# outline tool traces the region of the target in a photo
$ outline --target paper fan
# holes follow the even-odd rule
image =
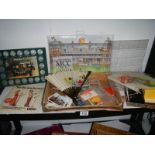
[[[74,71],[61,71],[63,72],[58,72],[54,74],[46,76],[45,79],[52,84],[61,91],[65,93],[72,98],[73,98],[77,95],[85,81],[86,81],[91,72],[90,71],[86,72]]]

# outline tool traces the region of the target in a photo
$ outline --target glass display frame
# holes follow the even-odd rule
[[[105,72],[109,72],[110,70],[111,64],[112,50],[113,40],[114,36],[109,34],[99,35],[89,35],[81,34],[79,35],[58,35],[48,36],[49,55],[50,63],[50,68],[49,72],[51,73],[55,73],[61,71],[68,71],[73,70],[84,71]]]
[[[48,73],[47,61],[46,54],[46,49],[43,47],[38,47],[36,48],[32,48],[14,49],[4,50],[0,50],[0,85],[1,87],[17,85],[21,85],[37,83],[45,82],[45,77]]]

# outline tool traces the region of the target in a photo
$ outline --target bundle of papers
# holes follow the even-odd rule
[[[108,78],[114,82],[118,83],[124,86],[127,98],[127,101],[128,105],[133,105],[133,103],[137,106],[144,107],[148,107],[155,108],[155,79],[144,73],[134,72],[117,72],[119,73],[114,73],[109,76]]]

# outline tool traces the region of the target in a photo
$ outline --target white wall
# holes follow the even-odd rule
[[[49,33],[49,26],[47,20],[0,20],[0,49],[7,49],[18,48],[37,47],[43,46],[47,47],[47,37],[46,37]]]
[[[110,20],[96,20],[98,19],[92,20],[86,20],[82,19],[78,20],[64,20],[66,19],[58,20],[55,19],[51,20],[2,20],[1,18],[0,23],[0,50],[5,49],[21,48],[36,47],[46,47],[48,51],[47,39],[47,35],[61,35],[74,34],[79,31],[88,34],[113,34],[114,36],[114,40],[129,40],[148,39],[150,40],[148,46],[145,57],[144,58],[143,67],[144,69],[149,55],[149,54],[155,34],[155,20],[148,20],[150,19],[142,20],[116,20],[118,19]]]
[[[116,40],[130,40],[143,39],[153,38],[151,37],[155,35],[155,20],[116,20],[118,19],[110,20],[100,20],[94,19],[96,20],[50,20],[51,28],[52,28],[51,31],[52,34],[73,34],[77,31],[82,31],[86,33],[87,34],[98,34],[102,33],[109,34],[114,34],[115,41]]]
[[[150,19],[142,20],[116,20],[118,19],[110,20],[96,20],[98,19],[92,20],[68,20],[63,19],[61,20],[55,20],[57,19],[49,20],[5,20],[1,19],[0,22],[0,49],[15,48],[35,47],[36,46],[46,46],[47,48],[47,35],[51,35],[74,34],[78,31],[81,31],[87,34],[114,34],[114,39],[117,40],[125,40],[148,39],[152,39],[155,35],[155,20],[148,20]]]

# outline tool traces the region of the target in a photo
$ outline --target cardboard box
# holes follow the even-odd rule
[[[118,129],[111,127],[110,127],[103,125],[95,123],[93,123],[90,131],[90,135],[130,135],[134,134],[132,133]]]
[[[102,73],[98,72],[99,73],[93,73],[89,76],[88,80],[92,80],[96,79],[100,81],[100,85],[101,89],[106,89],[104,88],[112,87],[114,95],[112,96],[113,100],[111,101],[104,102],[104,104],[100,105],[90,105],[86,104],[81,106],[77,105],[73,105],[69,107],[65,107],[59,108],[58,107],[48,108],[47,104],[48,102],[48,97],[55,93],[58,93],[64,95],[63,92],[59,91],[58,89],[48,82],[46,84],[45,90],[43,98],[42,107],[44,112],[55,111],[68,111],[73,110],[77,111],[86,110],[105,110],[122,111],[123,109],[123,102],[120,95],[118,91],[115,87],[110,86],[109,82],[107,78],[107,74]],[[108,91],[109,91],[110,90],[105,90]],[[106,92],[108,93],[110,92]]]

